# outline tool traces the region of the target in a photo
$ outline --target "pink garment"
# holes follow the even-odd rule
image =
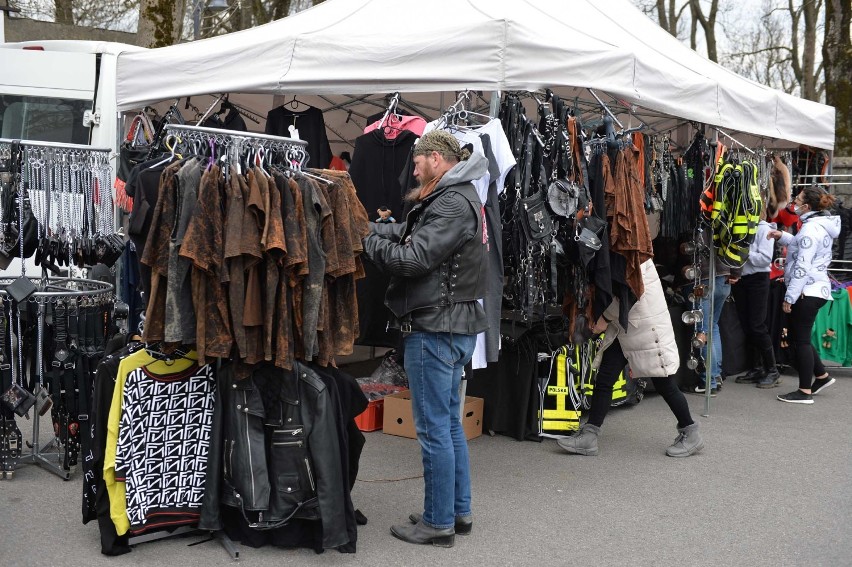
[[[398,120],[398,115],[390,114],[385,120],[383,127],[383,132],[386,138],[390,140],[394,139],[400,132],[406,130],[412,132],[421,137],[427,124],[424,118],[417,116],[401,115]],[[369,125],[363,130],[365,134],[377,129],[381,120],[381,119]]]

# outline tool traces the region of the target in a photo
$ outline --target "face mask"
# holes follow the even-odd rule
[[[800,215],[804,212],[801,205],[794,205],[794,211],[796,215]]]

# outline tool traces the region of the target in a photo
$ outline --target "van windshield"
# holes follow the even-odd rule
[[[92,107],[92,101],[82,100],[4,95],[0,95],[0,137],[8,139],[18,139],[80,144],[89,144],[89,128],[83,126],[83,113]]]

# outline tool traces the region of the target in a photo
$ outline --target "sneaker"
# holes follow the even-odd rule
[[[811,388],[811,395],[816,395],[828,387],[835,383],[835,379],[829,376],[829,377],[822,379],[815,379]]]
[[[811,394],[807,394],[798,389],[787,394],[780,395],[776,396],[779,401],[790,403],[805,404],[814,404],[813,398]]]
[[[691,392],[696,394],[703,395],[706,393],[706,389],[704,383],[701,383],[694,388]],[[718,385],[715,387],[711,388],[711,397],[716,397],[719,391]]]

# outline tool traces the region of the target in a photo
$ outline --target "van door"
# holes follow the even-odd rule
[[[88,144],[90,140],[90,128],[83,125],[83,113],[92,108],[96,83],[96,55],[88,53],[58,52],[24,49],[0,49],[0,59],[3,71],[0,75],[0,138],[21,139],[80,144]]]

